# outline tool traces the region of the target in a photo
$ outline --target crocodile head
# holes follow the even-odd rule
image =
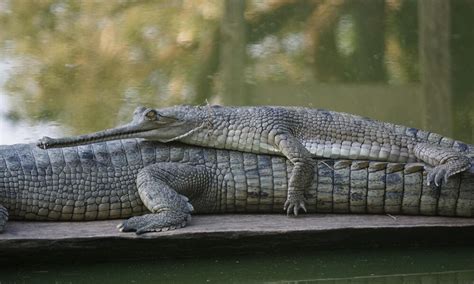
[[[166,142],[180,139],[192,133],[203,126],[203,120],[198,118],[193,111],[193,107],[189,106],[177,106],[169,108],[155,109],[139,107],[134,111],[133,120],[129,123],[118,127],[84,135],[61,138],[57,138],[43,137],[38,141],[37,146],[43,149],[64,147],[81,145],[105,141],[132,138],[142,138],[155,141]]]

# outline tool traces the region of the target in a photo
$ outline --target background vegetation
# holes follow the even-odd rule
[[[382,0],[364,1],[318,0],[298,1],[294,0],[240,1],[200,0],[72,1],[58,0],[22,1],[0,0],[0,62],[8,62],[16,68],[10,70],[2,91],[15,102],[4,119],[12,120],[57,122],[68,127],[72,133],[82,133],[113,126],[128,119],[136,105],[143,104],[159,107],[181,103],[194,104],[217,103],[237,105],[279,104],[319,107],[355,113],[432,130],[474,143],[474,86],[472,76],[474,41],[474,2],[466,0],[438,1],[446,4],[429,5],[413,0]]]

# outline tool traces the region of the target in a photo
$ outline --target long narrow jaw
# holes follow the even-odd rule
[[[130,138],[142,137],[146,136],[146,132],[153,130],[153,127],[145,128],[139,125],[129,125],[131,124],[119,127],[96,132],[94,133],[77,136],[68,137],[60,138],[51,138],[46,136],[42,138],[37,142],[37,146],[43,149],[56,148],[75,146],[88,144],[98,142]]]
[[[39,140],[37,146],[43,149],[67,147],[114,140],[132,138],[142,138],[155,141],[167,142],[179,139],[187,135],[191,134],[196,130],[202,127],[191,121],[182,118],[184,112],[179,109],[172,109],[165,114],[161,113],[156,110],[143,107],[138,107],[134,112],[134,116],[131,122],[125,125],[89,134],[62,138],[57,138],[44,137]]]

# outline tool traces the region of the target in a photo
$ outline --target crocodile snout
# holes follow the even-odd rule
[[[46,149],[48,148],[51,143],[53,139],[49,137],[45,136],[38,140],[38,141],[36,145],[40,148],[45,150]]]

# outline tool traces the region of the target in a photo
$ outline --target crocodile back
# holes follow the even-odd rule
[[[5,146],[0,146],[0,203],[9,210],[12,219],[59,220],[94,220],[99,219],[122,218],[143,213],[145,209],[140,200],[135,187],[135,178],[139,170],[152,161],[142,155],[150,151],[148,147],[142,146],[134,140],[125,140],[59,149],[42,150],[31,144],[21,144]]]
[[[466,172],[452,177],[447,184],[442,184],[438,189],[427,185],[427,173],[421,163],[394,163],[370,161],[338,160],[315,160],[314,175],[311,186],[305,193],[307,213],[336,213],[383,214],[422,215],[457,216],[470,217],[474,216],[474,175]],[[288,184],[293,166],[288,160],[278,156],[259,155],[230,151],[220,151],[219,158],[221,164],[230,163],[229,169],[219,166],[221,190],[217,197],[217,204],[211,212],[281,213],[287,197]]]

